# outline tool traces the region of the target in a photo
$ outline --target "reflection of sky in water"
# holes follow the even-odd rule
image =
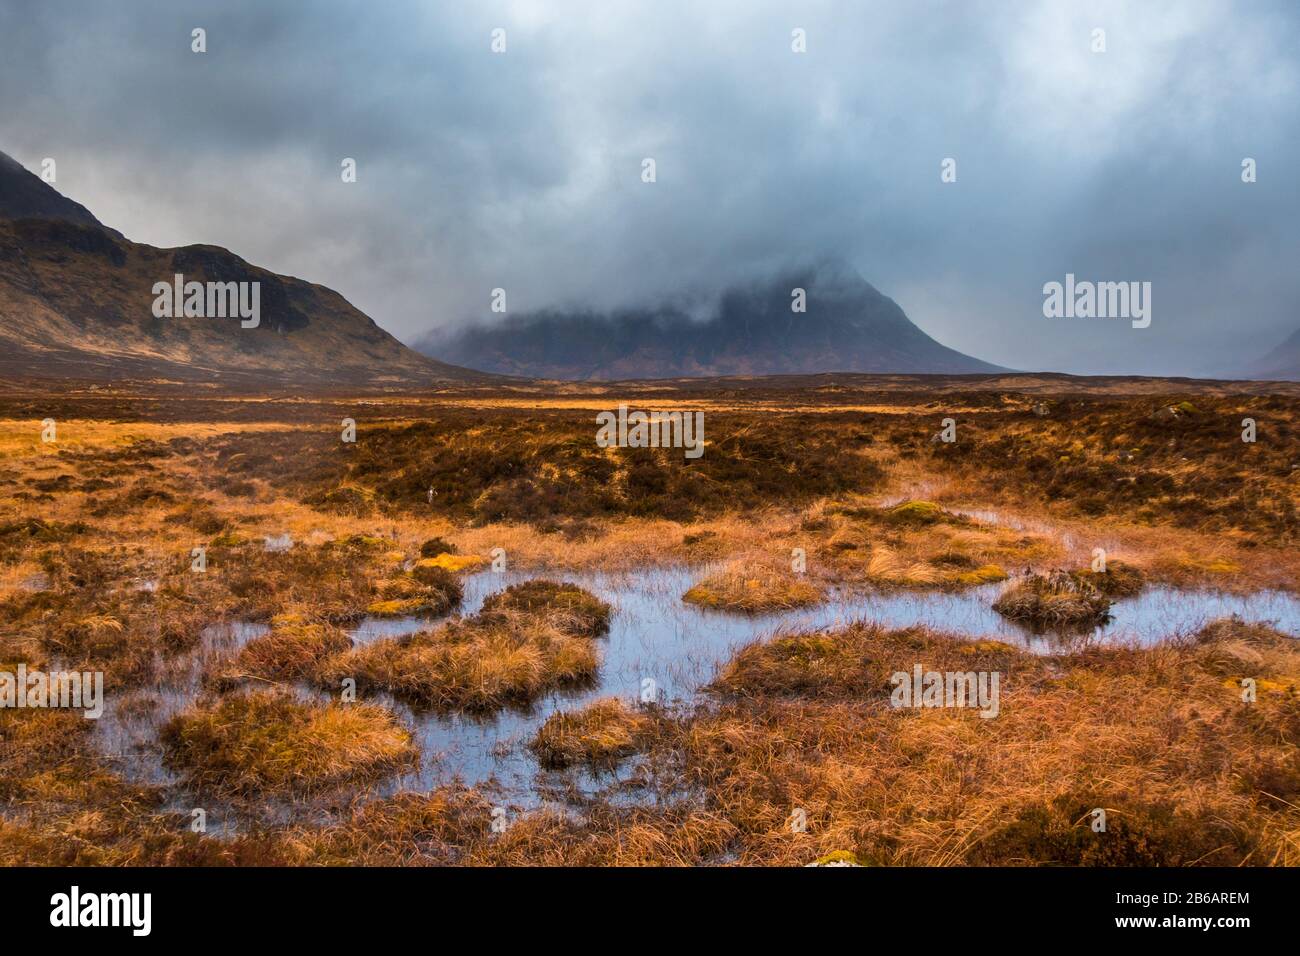
[[[486,718],[420,713],[391,698],[379,697],[413,728],[422,754],[419,771],[385,781],[376,791],[426,790],[458,778],[467,784],[494,782],[501,786],[503,801],[528,806],[540,802],[537,785],[575,783],[584,791],[628,777],[630,762],[617,774],[591,778],[583,771],[555,774],[540,772],[525,746],[540,724],[556,710],[578,707],[603,695],[638,701],[645,679],[654,680],[662,701],[689,701],[738,647],[784,629],[809,630],[840,627],[856,620],[875,620],[891,628],[921,624],[963,636],[1000,638],[1038,653],[1065,652],[1086,643],[1119,640],[1149,644],[1172,635],[1193,632],[1212,619],[1237,613],[1247,620],[1274,621],[1285,633],[1300,635],[1300,599],[1284,592],[1261,592],[1246,596],[1155,587],[1114,605],[1112,622],[1088,634],[1069,637],[1036,635],[1005,620],[990,608],[1003,586],[996,584],[955,593],[927,591],[835,592],[827,602],[816,607],[773,614],[747,616],[701,610],[681,602],[681,596],[707,569],[669,568],[631,574],[483,572],[465,577],[464,615],[476,613],[486,596],[514,583],[539,577],[574,582],[612,604],[611,632],[598,640],[604,654],[597,684],[593,687],[552,692],[524,711],[510,710]],[[209,627],[196,658],[178,667],[170,685],[126,694],[109,694],[96,734],[104,752],[124,756],[124,770],[134,778],[159,783],[175,782],[161,765],[156,744],[156,728],[198,694],[202,660],[231,651],[266,629],[258,624]],[[427,618],[367,619],[351,632],[358,644],[437,626]],[[132,704],[146,697],[158,697],[157,707],[136,714]]]

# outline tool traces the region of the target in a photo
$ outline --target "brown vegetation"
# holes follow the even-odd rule
[[[824,599],[823,590],[789,570],[783,570],[767,565],[742,561],[734,563],[694,584],[682,597],[684,601],[706,608],[747,613],[759,613],[813,605]]]
[[[648,741],[655,721],[650,715],[634,710],[617,698],[606,698],[595,702],[576,712],[562,711],[551,716],[540,728],[529,745],[543,767],[558,769],[581,763],[597,766],[613,764],[636,751],[638,747]]]
[[[373,704],[309,704],[282,693],[250,692],[225,697],[213,706],[202,706],[174,718],[160,730],[169,764],[186,772],[195,786],[246,793],[251,792],[314,789],[356,778],[391,772],[415,758],[409,735],[386,709]]]
[[[320,669],[318,679],[326,686],[336,686],[345,678],[354,678],[360,690],[384,690],[418,705],[432,709],[486,711],[512,704],[525,704],[551,688],[579,684],[593,677],[600,662],[599,651],[592,641],[563,628],[546,615],[498,608],[473,618],[451,621],[431,630],[400,639],[381,640],[330,659]]]
[[[701,605],[755,611],[807,606],[841,583],[921,589],[976,587],[1012,577],[998,610],[1034,623],[1093,622],[1147,585],[1298,588],[1300,399],[1241,385],[1182,393],[1157,382],[1125,394],[1008,379],[1004,385],[958,381],[747,385],[629,386],[643,405],[687,403],[706,409],[709,447],[697,461],[654,449],[597,449],[592,414],[618,402],[620,385],[542,394],[284,400],[6,392],[0,406],[0,665],[102,669],[110,699],[149,708],[153,689],[197,666],[202,696],[161,728],[157,740],[181,782],[169,788],[134,778],[77,712],[0,709],[0,864],[799,864],[855,860],[864,864],[1300,865],[1300,657],[1294,637],[1231,619],[1153,648],[1099,647],[1039,658],[1002,643],[869,625],[779,636],[738,650],[700,705],[667,711],[604,700],[555,714],[517,742],[557,779],[574,782],[582,768],[620,766],[618,787],[561,809],[516,813],[506,833],[491,830],[495,794],[460,785],[378,798],[368,791],[416,759],[408,729],[376,702],[323,702],[345,677],[424,709],[488,714],[592,681],[613,610],[596,596],[544,578],[571,568],[622,570],[658,562],[723,567],[690,590]],[[496,546],[539,578],[491,597],[476,617],[428,622],[425,632],[352,648],[344,628],[367,614],[449,614]],[[1001,673],[1000,715],[987,720],[970,708],[893,709],[891,676],[919,664],[928,670]],[[188,816],[164,809],[195,790],[239,803],[235,834],[193,834]],[[240,648],[209,654],[205,627],[248,620],[272,627]],[[257,815],[281,799],[313,809],[290,824]],[[1124,555],[1099,574],[1079,569],[1097,545]],[[930,442],[940,416],[958,418],[956,444]],[[356,446],[339,443],[336,422],[349,414],[360,422]],[[59,418],[58,444],[40,442],[39,421]],[[1259,442],[1240,442],[1243,416],[1259,421]],[[808,574],[787,571],[792,548],[806,550]],[[1108,815],[1104,834],[1088,825],[1096,808]]]
[[[611,609],[609,605],[578,586],[537,579],[510,586],[501,592],[491,595],[484,601],[480,617],[484,622],[493,620],[496,612],[518,612],[544,619],[561,630],[576,636],[596,637],[608,631]]]

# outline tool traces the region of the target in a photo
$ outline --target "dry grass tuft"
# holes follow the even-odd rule
[[[1004,592],[993,605],[994,610],[1006,617],[1040,628],[1083,627],[1099,625],[1109,619],[1110,599],[1076,575],[1063,572],[1056,572],[1046,576],[1034,574],[1018,581]]]
[[[510,586],[503,591],[489,596],[483,603],[481,617],[488,619],[495,610],[512,611],[543,617],[559,629],[574,635],[596,637],[608,631],[611,613],[611,606],[579,586],[538,579]]]
[[[1111,559],[1106,564],[1106,570],[1100,573],[1087,569],[1075,572],[1075,577],[1082,583],[1089,585],[1098,592],[1111,598],[1122,598],[1134,596],[1140,593],[1145,585],[1146,577],[1142,570],[1124,561]]]
[[[345,677],[356,678],[359,687],[388,691],[417,705],[440,710],[492,711],[511,704],[525,704],[551,688],[584,683],[595,676],[600,660],[596,645],[588,639],[575,636],[536,616],[500,609],[484,617],[450,622],[434,630],[403,639],[382,640],[331,659],[322,666],[318,680],[332,687]]]
[[[306,703],[280,692],[250,692],[225,697],[213,706],[199,706],[172,719],[160,731],[168,765],[184,772],[195,787],[242,793],[308,790],[388,773],[411,763],[416,754],[409,734],[386,709],[374,704]]]
[[[219,683],[234,683],[247,678],[257,678],[270,681],[291,681],[308,677],[321,662],[329,656],[349,650],[353,643],[344,631],[332,625],[317,623],[281,623],[268,633],[252,640],[243,647],[230,666],[218,677]]]
[[[928,562],[916,560],[908,560],[889,547],[882,545],[873,548],[866,566],[866,574],[871,581],[880,584],[907,587],[921,587],[935,585],[943,579],[945,573]]]
[[[528,745],[543,766],[552,769],[562,769],[578,763],[601,766],[610,766],[633,753],[646,741],[655,721],[650,715],[630,708],[618,698],[606,698],[596,701],[579,711],[560,711],[548,718]]]
[[[821,588],[789,571],[758,563],[734,562],[715,574],[711,574],[691,587],[683,596],[684,601],[706,608],[747,613],[760,613],[809,606],[819,603],[825,598]]]

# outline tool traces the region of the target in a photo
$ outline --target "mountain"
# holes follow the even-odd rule
[[[22,219],[26,218],[59,220],[102,228],[118,239],[123,238],[119,233],[104,226],[83,206],[63,196],[36,175],[30,173],[8,155],[0,151],[0,219]]]
[[[513,317],[493,327],[468,327],[448,333],[430,333],[415,346],[427,354],[484,371],[541,378],[614,380],[694,376],[798,374],[841,372],[966,374],[1006,371],[941,345],[911,322],[901,308],[842,262],[830,261],[806,268],[788,270],[783,277],[728,289],[702,322],[671,306],[622,310],[608,315],[550,310]],[[793,289],[806,290],[806,313],[792,311]]]
[[[1247,369],[1247,374],[1251,379],[1281,381],[1300,381],[1300,328],[1291,336]]]
[[[330,288],[260,269],[226,249],[205,244],[166,250],[130,241],[0,152],[0,374],[99,380],[145,379],[219,383],[236,386],[292,385],[387,386],[487,380],[489,376],[441,363],[409,349]],[[172,283],[178,273],[188,282],[257,283],[260,312],[256,326],[245,327],[240,318],[156,317],[155,283]]]

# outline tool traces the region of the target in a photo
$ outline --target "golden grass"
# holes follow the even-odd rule
[[[324,685],[335,686],[345,678],[355,678],[359,688],[385,690],[421,706],[435,709],[489,711],[511,704],[525,704],[547,690],[591,680],[600,664],[599,652],[591,640],[566,633],[547,620],[523,613],[499,610],[487,617],[452,621],[432,631],[420,633],[406,639],[381,640],[330,659],[322,666],[319,679]]]
[[[881,584],[912,587],[937,585],[945,576],[943,570],[923,561],[909,561],[891,548],[882,545],[872,549],[866,567],[866,574],[870,580]]]
[[[1008,578],[1007,572],[999,566],[990,564],[981,566],[970,571],[960,572],[955,579],[957,584],[976,586],[1003,581]]]
[[[712,798],[710,806],[744,837],[741,864],[800,864],[836,850],[852,850],[863,862],[896,865],[1029,864],[1175,865],[1300,863],[1300,698],[1263,693],[1256,704],[1243,703],[1239,689],[1224,687],[1224,675],[1251,672],[1279,684],[1300,673],[1300,649],[1293,640],[1264,628],[1227,621],[1207,629],[1195,640],[1142,650],[1100,649],[1054,659],[1035,658],[1001,645],[987,650],[927,632],[855,627],[831,634],[792,636],[744,649],[718,682],[722,708],[691,723],[683,732],[684,760]],[[889,675],[919,662],[931,670],[1001,670],[1001,713],[983,720],[971,709],[894,710],[888,705]],[[1091,831],[1091,810],[1107,809],[1108,832]],[[789,819],[797,807],[807,816],[807,831],[793,833]]]
[[[648,738],[655,721],[650,715],[633,709],[619,699],[610,697],[595,701],[579,711],[560,711],[547,718],[528,745],[543,767],[561,769],[580,763],[609,766],[635,752]]]
[[[237,432],[272,432],[285,430],[284,424],[261,422],[237,423],[200,422],[168,423],[142,421],[120,422],[80,418],[63,419],[56,415],[56,441],[48,444],[42,440],[42,419],[0,419],[0,460],[11,457],[56,456],[63,451],[125,447],[143,441],[165,442],[178,438],[205,438]]]
[[[184,772],[194,786],[243,793],[308,790],[387,773],[411,763],[416,754],[409,734],[389,711],[375,704],[305,703],[287,694],[274,692],[249,692],[225,697],[212,706],[200,706],[176,716],[160,731],[169,765]]]
[[[464,555],[458,555],[447,553],[443,553],[432,557],[422,558],[416,562],[415,569],[418,571],[426,569],[438,569],[457,573],[480,567],[487,563],[487,559],[479,555],[470,554]]]
[[[688,603],[711,609],[750,613],[759,613],[815,605],[825,598],[821,588],[789,570],[782,570],[759,562],[737,561],[695,583],[681,598]]]
[[[1007,618],[1041,628],[1056,627],[1076,627],[1098,625],[1109,619],[1110,599],[1087,581],[1063,572],[1055,572],[1049,576],[1033,575],[1013,583],[994,603],[992,608]]]
[[[541,618],[562,631],[577,636],[596,637],[608,631],[611,614],[611,606],[577,585],[534,579],[507,588],[486,598],[482,606],[481,618],[488,621],[496,611],[517,612]]]
[[[851,487],[795,501],[779,482],[751,487],[749,505],[696,515],[666,511],[671,494],[639,513],[564,515],[587,500],[549,493],[586,477],[560,454],[537,472],[549,485],[514,484],[505,505],[561,509],[555,520],[467,519],[430,507],[413,480],[413,508],[380,494],[363,474],[334,489],[365,514],[306,504],[317,477],[283,477],[315,459],[300,436],[320,430],[333,450],[335,409],[296,403],[231,402],[275,421],[107,421],[107,415],[137,415],[113,398],[103,418],[57,410],[59,443],[41,444],[39,421],[22,410],[0,422],[0,662],[95,664],[111,688],[154,681],[195,645],[202,626],[221,619],[271,620],[273,633],[247,645],[241,672],[271,680],[316,680],[341,660],[366,663],[380,687],[437,707],[491,710],[591,678],[599,665],[599,644],[565,629],[550,610],[506,608],[507,620],[458,622],[432,634],[343,651],[336,625],[378,602],[416,600],[442,581],[437,567],[398,568],[406,559],[508,552],[511,568],[625,571],[651,565],[808,552],[810,586],[853,581],[916,587],[964,587],[992,581],[1002,569],[1081,567],[1097,545],[1120,552],[1149,582],[1230,589],[1300,588],[1300,553],[1284,537],[1299,496],[1285,457],[1294,404],[1263,396],[1269,439],[1253,448],[1219,440],[1215,422],[1243,414],[1231,398],[1194,402],[1200,411],[1170,432],[1129,399],[1035,417],[1021,401],[961,401],[963,447],[930,448],[914,402],[878,403],[864,396],[850,405],[818,405],[807,397],[683,404],[736,413],[749,430],[755,409],[815,410],[853,445],[854,464],[881,468],[891,485]],[[1300,723],[1295,643],[1266,630],[1227,621],[1165,648],[1100,650],[1044,661],[994,641],[961,642],[919,632],[780,636],[767,654],[746,648],[718,681],[719,709],[656,719],[634,745],[667,795],[690,789],[699,801],[623,806],[587,803],[582,812],[515,815],[506,834],[491,832],[490,799],[464,787],[380,800],[345,812],[335,825],[293,824],[217,839],[188,832],[188,819],[159,811],[163,789],[125,782],[96,752],[87,720],[61,712],[0,712],[0,796],[15,816],[0,822],[0,864],[387,863],[686,865],[721,862],[805,864],[841,852],[870,863],[1300,864]],[[212,701],[177,719],[209,746],[185,748],[193,782],[254,796],[342,779],[350,786],[405,763],[387,759],[404,732],[391,720],[335,716],[274,716],[258,721],[223,711]],[[1002,714],[988,721],[967,712],[888,710],[888,670],[915,661],[940,669],[1004,669]],[[529,422],[528,457],[568,447],[544,417]],[[393,407],[393,424],[442,416],[441,399]],[[1095,805],[1109,808],[1111,840],[1097,841],[1085,816]],[[289,533],[295,546],[281,555],[262,552],[262,538]],[[209,545],[209,573],[189,573],[190,547]],[[622,496],[635,469],[618,466],[606,484]],[[788,824],[795,806],[808,812],[809,830],[796,835]],[[960,509],[996,509],[996,522],[957,515]],[[484,440],[469,416],[455,441]],[[1242,700],[1244,679],[1254,680],[1258,701]],[[1117,453],[1146,449],[1130,464],[1115,464]],[[500,406],[533,409],[532,398]],[[763,445],[735,449],[761,458]],[[412,479],[427,459],[413,454]],[[475,478],[465,493],[487,494]]]
[[[253,639],[242,648],[231,665],[221,676],[222,681],[232,682],[252,678],[281,682],[299,679],[309,676],[322,661],[331,655],[350,650],[352,642],[344,631],[332,625],[316,623],[287,623],[282,620],[269,633]]]
[[[424,614],[436,614],[441,612],[442,608],[424,598],[402,598],[398,599],[388,599],[372,602],[366,608],[366,613],[378,617],[397,617]]]

